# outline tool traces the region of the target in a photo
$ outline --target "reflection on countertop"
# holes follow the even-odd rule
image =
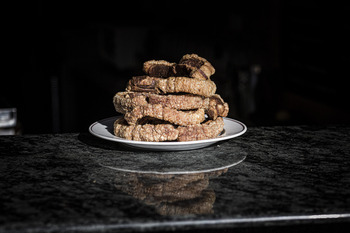
[[[209,214],[213,213],[213,205],[216,198],[214,190],[209,185],[211,178],[217,177],[227,172],[228,168],[221,170],[203,173],[177,174],[165,174],[143,173],[118,172],[115,179],[115,187],[141,201],[147,205],[153,206],[158,214],[163,215],[177,215],[200,214]]]
[[[350,222],[350,149],[349,144],[350,126],[310,126],[252,127],[243,136],[198,150],[174,152],[135,151],[122,147],[116,143],[97,138],[87,133],[75,134],[0,136],[0,209],[0,232],[133,232],[200,231],[209,232],[246,230],[270,232],[270,227],[274,227],[279,233],[292,228],[296,231],[305,226],[313,232],[349,232]],[[221,172],[215,173],[206,173],[214,170]]]

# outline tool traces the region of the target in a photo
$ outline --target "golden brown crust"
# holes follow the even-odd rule
[[[215,119],[220,116],[225,117],[227,116],[229,109],[228,104],[224,102],[220,95],[215,94],[210,97],[206,97],[195,95],[188,94],[186,95],[160,95],[152,93],[140,92],[119,92],[114,96],[113,101],[116,111],[124,114],[131,111],[138,106],[146,106],[149,104],[159,104],[163,107],[167,107],[172,109],[183,110],[187,110],[203,108],[208,115],[210,119]]]
[[[134,108],[130,111],[125,113],[124,118],[129,124],[137,124],[139,120],[145,117],[149,117],[154,118],[165,121],[176,125],[187,126],[185,125],[199,124],[205,120],[205,113],[204,109],[198,109],[194,111],[184,111],[173,109],[166,107],[161,106],[163,105],[157,104],[150,104],[143,106],[138,106]]]
[[[214,74],[215,70],[213,66],[206,59],[201,57],[196,54],[185,54],[181,59],[176,69],[179,70],[185,69],[186,70],[190,70],[188,76],[193,78],[206,80],[210,79],[210,76]]]
[[[213,138],[217,137],[222,131],[224,126],[223,117],[219,117],[215,120],[210,120],[204,123],[195,125],[183,126],[177,127],[171,124],[164,123],[162,124],[159,123],[153,124],[152,121],[150,123],[130,125],[122,118],[115,121],[114,126],[114,133],[116,136],[124,138],[129,140],[158,142],[165,141],[188,141],[201,140]]]
[[[197,79],[205,80],[209,80],[211,75],[215,74],[215,69],[206,59],[201,57],[196,54],[186,54],[180,60],[179,64],[173,63],[163,60],[152,60],[144,62],[143,67],[143,71],[149,76],[156,77],[160,77],[164,78],[173,76],[178,77],[182,76]]]
[[[132,140],[153,141],[187,141],[207,139],[216,137],[223,129],[224,124],[222,118],[228,115],[229,107],[219,95],[215,94],[216,90],[216,84],[210,80],[210,76],[215,73],[215,69],[206,59],[201,57],[196,54],[186,54],[181,59],[178,64],[169,62],[164,60],[154,60],[146,61],[143,65],[143,71],[148,75],[132,77],[129,81],[125,92],[119,92],[114,96],[113,101],[116,111],[124,114],[124,119],[116,122],[114,127],[115,131],[115,135]]]
[[[144,62],[143,67],[143,71],[148,75],[154,77],[165,77],[174,76],[174,68],[172,67],[176,66],[176,63],[171,63],[164,60],[152,60]]]
[[[126,90],[128,91],[145,92],[156,93],[158,92],[157,88],[157,84],[156,84],[161,78],[146,76],[135,76],[130,79],[127,85]]]
[[[150,124],[134,125],[130,125],[122,118],[120,118],[114,122],[114,134],[118,137],[124,138],[129,140],[144,141],[158,142],[163,141],[171,141],[176,140],[178,136],[178,132],[173,125],[169,124]]]
[[[216,87],[215,83],[210,80],[202,80],[185,77],[171,77],[163,79],[164,78],[159,78],[147,76],[134,76],[129,82],[126,89],[127,91],[150,92],[159,94],[174,93],[188,93],[208,97],[212,96],[216,91]]]
[[[229,107],[227,103],[222,99],[220,95],[216,94],[215,94],[209,98],[209,102],[205,109],[206,109],[206,113],[208,114],[209,118],[214,120],[218,117],[225,117],[227,116],[229,111]]]
[[[142,92],[119,92],[113,97],[113,102],[117,112],[123,113],[123,114],[129,111],[138,106],[145,106],[149,104],[160,104],[164,107],[168,107],[173,109],[182,110],[189,110],[193,109],[204,108],[209,105],[209,98],[204,97],[196,95],[186,94],[188,95],[161,95],[152,93]]]
[[[163,93],[179,93],[183,92],[208,97],[212,96],[216,91],[216,87],[215,83],[209,80],[201,80],[193,79],[185,77],[168,77],[170,78],[158,80],[157,84],[157,88]]]
[[[191,125],[186,127],[178,127],[177,129],[179,132],[178,139],[176,140],[181,141],[188,141],[201,140],[213,138],[217,137],[222,131],[224,127],[224,122],[222,117],[219,117],[215,120],[210,120],[202,124],[195,125]]]

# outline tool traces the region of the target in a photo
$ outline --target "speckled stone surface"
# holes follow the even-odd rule
[[[314,224],[318,226],[325,224],[344,224],[347,228],[350,218],[350,127],[344,126],[313,127],[308,126],[295,126],[291,127],[265,127],[249,128],[246,134],[240,137],[198,150],[178,152],[155,152],[131,151],[115,143],[96,138],[87,133],[75,134],[12,136],[0,136],[0,232],[95,232],[170,231],[203,230],[215,232],[219,230],[250,228],[257,229],[275,226],[299,226],[305,224]],[[112,160],[115,164],[130,165],[130,161],[123,163],[128,157],[139,163],[137,169],[143,169],[142,165],[155,170],[193,169],[193,165],[184,164],[186,156],[192,158],[196,156],[204,158],[200,163],[208,167],[217,168],[224,164],[229,164],[236,155],[246,156],[244,161],[225,170],[215,169],[216,172],[174,175],[143,174],[118,171],[101,166],[105,162],[111,163],[111,159],[119,156],[123,160]],[[171,163],[165,164],[168,156]],[[227,154],[227,161],[221,158]],[[151,160],[153,155],[159,159]],[[222,159],[212,159],[218,156]]]

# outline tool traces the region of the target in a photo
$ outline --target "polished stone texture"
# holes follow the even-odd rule
[[[0,137],[0,232],[85,232],[114,231],[128,232],[132,231],[207,230],[215,232],[220,229],[278,226],[297,226],[305,224],[341,224],[348,226],[350,219],[350,127],[342,126],[313,127],[309,126],[292,126],[288,127],[265,127],[249,128],[245,135],[199,150],[175,152],[147,152],[132,150],[123,147],[116,143],[96,138],[87,133],[75,134],[10,136]],[[234,162],[242,160],[246,156],[245,160],[233,166]],[[104,166],[111,166],[119,170],[110,169]],[[168,174],[179,172],[184,174]]]

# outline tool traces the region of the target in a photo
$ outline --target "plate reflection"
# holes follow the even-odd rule
[[[211,178],[217,177],[227,172],[228,168],[212,172],[191,174],[153,174],[121,172],[118,173],[115,179],[114,184],[117,189],[141,201],[147,205],[154,207],[157,213],[168,216],[196,214],[209,214],[213,213],[213,207],[216,198],[214,190],[210,187],[209,183]]]

